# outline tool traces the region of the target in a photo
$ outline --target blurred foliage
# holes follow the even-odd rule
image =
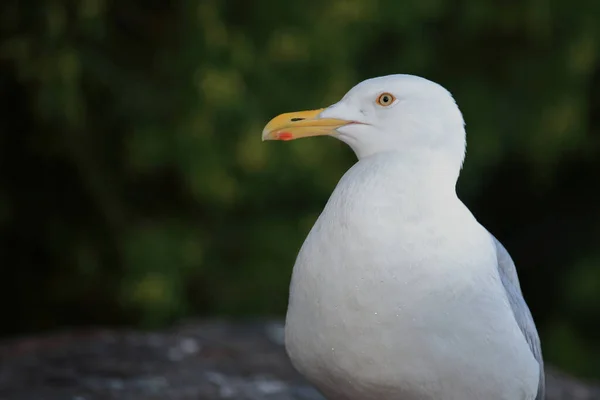
[[[281,112],[329,105],[362,79],[393,73],[413,73],[437,81],[453,92],[466,118],[469,141],[467,161],[459,186],[460,195],[479,218],[509,249],[519,268],[524,291],[540,329],[547,360],[573,372],[600,378],[600,24],[600,3],[596,0],[429,0],[249,1],[235,0],[121,1],[99,0],[23,2],[7,0],[0,5],[0,86],[4,100],[0,113],[0,221],[2,278],[0,288],[6,335],[78,324],[136,324],[152,328],[189,315],[280,315],[285,311],[289,278],[297,250],[339,178],[355,159],[350,150],[333,139],[315,139],[286,143],[260,143],[261,128],[273,116]]]

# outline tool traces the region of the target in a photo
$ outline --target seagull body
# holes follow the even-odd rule
[[[515,266],[506,250],[475,218],[457,196],[455,188],[465,154],[465,134],[463,118],[451,95],[442,87],[425,79],[408,75],[393,75],[365,81],[356,86],[339,102],[325,109],[280,115],[265,127],[262,138],[286,140],[319,135],[334,136],[351,146],[359,161],[342,177],[301,248],[293,270],[286,324],[286,348],[294,366],[330,400],[542,400],[544,395],[544,374],[539,339],[533,320],[521,292]]]

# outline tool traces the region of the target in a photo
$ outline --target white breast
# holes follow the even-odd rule
[[[453,193],[438,193],[392,158],[383,155],[360,160],[342,179],[303,245],[294,267],[286,325],[286,347],[294,365],[331,399],[474,400],[486,399],[533,400],[537,390],[538,366],[514,319],[497,272],[495,249],[490,237]]]

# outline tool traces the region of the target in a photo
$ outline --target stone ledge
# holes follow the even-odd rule
[[[124,330],[91,329],[10,340],[0,343],[0,400],[211,400],[216,399],[253,400],[324,400],[321,396],[295,372],[288,360],[282,345],[283,331],[280,321],[212,321],[188,322],[164,331],[148,332]],[[547,400],[600,400],[600,387],[584,383],[548,368],[547,381]]]

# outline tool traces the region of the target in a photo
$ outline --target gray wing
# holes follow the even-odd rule
[[[496,246],[497,252],[498,268],[501,279],[507,294],[515,318],[522,332],[525,337],[534,356],[540,366],[540,376],[537,395],[535,400],[543,400],[545,395],[545,380],[544,367],[539,336],[533,319],[529,309],[523,297],[515,265],[510,255],[501,243],[490,233],[490,234]]]

